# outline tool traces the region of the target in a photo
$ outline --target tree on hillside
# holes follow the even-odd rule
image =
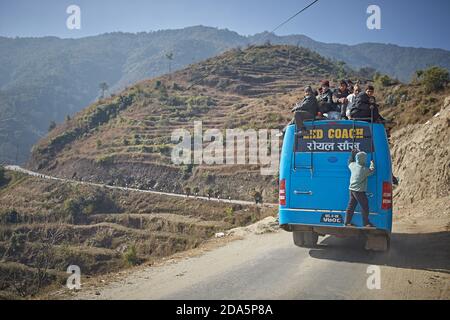
[[[102,92],[101,96],[102,100],[105,96],[105,92],[109,90],[109,85],[105,82],[103,82],[99,84],[99,87]]]
[[[361,67],[358,72],[359,76],[365,80],[373,79],[376,73],[376,69],[369,67]]]
[[[209,200],[213,194],[214,190],[212,188],[208,188],[206,191],[206,194],[208,198]]]
[[[194,187],[193,191],[196,197],[199,193],[200,191],[200,189],[198,187]]]
[[[56,126],[57,126],[55,121],[51,121],[48,128],[48,132],[50,132],[56,128]]]
[[[346,78],[347,76],[347,67],[345,62],[343,61],[338,61],[336,62],[337,72],[337,77],[341,79]]]
[[[165,56],[167,60],[168,58],[169,74],[171,73],[172,62],[174,58],[174,54],[171,52],[167,53]]]
[[[373,80],[378,87],[385,87],[390,86],[397,83],[396,82],[396,81],[392,79],[387,75],[383,75],[379,73],[375,73]]]
[[[421,70],[416,71],[416,75],[424,86],[427,92],[439,91],[445,88],[445,87],[450,81],[449,73],[447,69],[435,66],[430,68],[423,71]]]
[[[423,70],[417,70],[415,73],[416,78],[419,79],[421,78],[423,74]]]

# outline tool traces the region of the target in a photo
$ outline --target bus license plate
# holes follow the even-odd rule
[[[321,223],[342,224],[343,224],[343,218],[341,214],[333,214],[325,213],[327,214],[323,214],[321,218]]]

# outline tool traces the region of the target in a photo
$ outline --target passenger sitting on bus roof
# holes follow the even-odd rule
[[[350,94],[349,90],[348,89],[348,85],[346,81],[342,80],[340,82],[339,88],[334,91],[333,94],[333,101],[336,105],[341,116],[341,118],[346,118],[346,110],[348,102],[347,98]]]
[[[347,80],[346,81],[348,86],[348,90],[351,95],[354,91],[354,86],[353,82],[349,79]]]
[[[316,100],[319,95],[320,94],[318,90],[314,89],[313,88],[313,93],[316,98]]]
[[[321,87],[319,87],[318,90],[315,91],[317,92],[316,97],[318,98],[322,95],[323,91],[323,88]]]
[[[370,164],[370,168],[366,167],[367,154],[364,152],[359,152],[355,149],[352,151],[348,166],[351,172],[349,191],[349,201],[346,213],[345,226],[354,226],[351,222],[357,205],[359,203],[362,209],[363,227],[373,227],[369,220],[369,208],[367,194],[366,196],[368,181],[368,177],[374,174],[375,168],[373,159]]]
[[[297,129],[301,129],[303,126],[303,121],[308,120],[314,120],[318,112],[319,107],[318,103],[311,86],[304,87],[304,98],[301,103],[297,104],[292,110],[295,115],[294,119],[288,124],[290,125],[296,123],[300,125]]]
[[[319,97],[319,110],[322,114],[327,113],[331,111],[338,111],[333,101],[333,93],[330,88],[330,85],[328,80],[324,80],[321,84],[322,92],[320,96]]]
[[[378,106],[376,103],[376,100],[374,96],[374,86],[369,85],[366,90],[366,91],[361,93],[356,97],[355,101],[354,106],[351,111],[351,115],[352,119],[359,119],[370,122],[373,120],[373,122],[382,122],[384,119],[380,116]]]
[[[361,88],[359,84],[355,84],[353,88],[353,93],[352,93],[347,97],[348,103],[346,113],[346,117],[349,119],[351,119],[351,110],[353,109],[355,101],[356,98],[361,91]]]

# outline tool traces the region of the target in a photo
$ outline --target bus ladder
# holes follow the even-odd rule
[[[302,130],[303,137],[301,134],[300,136],[300,132],[298,129],[296,123],[295,126],[295,132],[294,153],[294,158],[293,160],[294,166],[293,168],[294,172],[298,170],[297,169],[301,170],[302,169],[306,169],[310,170],[311,178],[313,177],[314,166],[313,165],[313,152],[311,149],[310,156],[310,164],[308,165],[300,166],[296,167],[296,153],[298,145],[298,137],[303,138],[304,134]],[[315,124],[315,119],[313,119],[312,122],[312,133],[314,136]]]

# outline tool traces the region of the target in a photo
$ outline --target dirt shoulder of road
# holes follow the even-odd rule
[[[413,229],[416,232],[425,233],[429,232],[450,231],[450,196],[440,198],[421,200],[411,204],[395,206],[393,212],[393,232],[406,232]]]

